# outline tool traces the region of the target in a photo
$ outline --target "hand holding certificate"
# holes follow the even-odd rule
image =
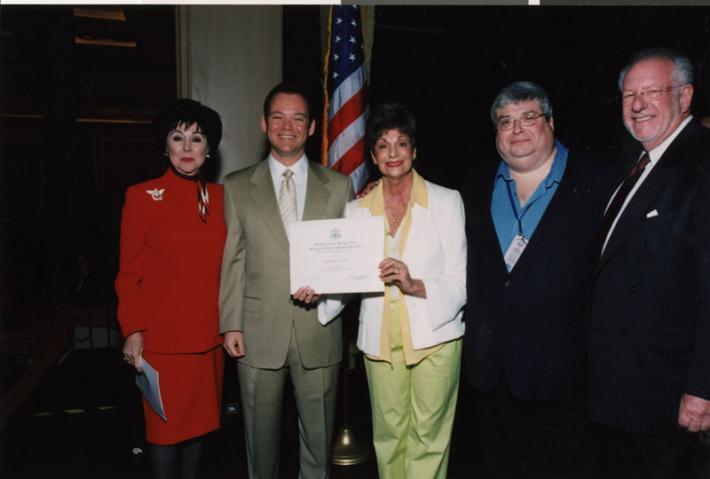
[[[293,295],[300,287],[309,286],[319,294],[382,292],[385,284],[379,277],[378,265],[382,261],[384,253],[384,229],[382,217],[335,219],[295,222],[290,225],[289,232],[290,256],[290,290]]]

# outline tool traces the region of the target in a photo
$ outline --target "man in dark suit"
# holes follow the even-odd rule
[[[554,137],[554,122],[549,97],[541,87],[531,82],[516,82],[502,89],[491,108],[491,118],[496,127],[496,146],[501,157],[476,169],[466,183],[465,199],[468,248],[466,326],[464,350],[468,383],[474,386],[483,451],[495,477],[583,477],[588,472],[586,378],[585,299],[593,266],[594,236],[609,188],[609,168],[580,151],[570,151]]]
[[[602,449],[601,464],[603,476],[631,478],[659,478],[710,477],[708,450],[701,445],[699,431],[710,429],[710,135],[691,115],[693,68],[688,58],[663,48],[639,52],[622,72],[619,79],[625,127],[644,148],[627,160],[627,174],[609,201],[598,235],[600,251],[590,303],[589,360],[590,386],[590,413]]]
[[[270,154],[266,160],[227,176],[224,183],[225,215],[228,231],[222,266],[220,292],[220,328],[224,336],[224,347],[231,356],[239,358],[238,370],[246,439],[249,474],[250,479],[277,479],[282,401],[287,376],[291,378],[299,419],[300,459],[299,477],[306,479],[328,478],[339,365],[342,354],[341,322],[339,318],[324,326],[318,322],[316,308],[290,296],[288,224],[295,221],[342,217],[346,202],[353,198],[352,182],[349,177],[309,161],[304,153],[305,141],[315,132],[315,124],[305,93],[298,87],[281,84],[271,90],[265,101],[261,125],[270,143]]]

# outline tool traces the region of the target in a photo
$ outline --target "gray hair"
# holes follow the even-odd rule
[[[553,115],[553,109],[547,92],[538,84],[528,81],[517,81],[508,85],[501,90],[495,99],[490,109],[490,117],[493,123],[497,125],[497,110],[511,103],[519,103],[525,101],[538,100],[545,118],[549,120]]]
[[[643,61],[653,59],[668,60],[674,64],[673,79],[677,85],[693,84],[694,69],[690,60],[682,54],[676,51],[666,48],[653,48],[643,50],[635,54],[628,63],[621,71],[618,78],[618,85],[619,91],[623,91],[623,84],[627,73],[633,66]]]

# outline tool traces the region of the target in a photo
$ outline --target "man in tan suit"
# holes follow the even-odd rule
[[[297,87],[279,84],[266,96],[261,125],[268,138],[271,149],[267,160],[230,174],[225,178],[225,217],[228,229],[221,275],[220,304],[220,328],[224,336],[224,347],[231,356],[239,358],[238,368],[250,479],[275,479],[278,475],[279,442],[283,393],[287,374],[292,380],[299,419],[300,459],[300,477],[304,479],[329,477],[329,463],[337,390],[337,377],[342,353],[341,326],[339,318],[323,327],[318,321],[316,307],[291,298],[289,284],[289,248],[286,225],[294,221],[342,217],[346,202],[353,198],[352,183],[348,177],[309,161],[304,154],[305,141],[315,132],[315,126],[306,95]]]

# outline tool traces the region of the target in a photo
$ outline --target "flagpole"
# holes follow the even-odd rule
[[[360,464],[368,461],[372,455],[371,441],[367,440],[363,443],[359,434],[357,434],[350,422],[351,375],[355,369],[356,360],[360,353],[351,338],[354,337],[350,333],[350,325],[357,324],[357,308],[355,304],[350,304],[343,313],[343,346],[344,356],[341,367],[340,384],[340,404],[342,415],[340,426],[336,432],[332,451],[331,462],[335,465],[347,466]]]
[[[321,161],[323,165],[349,175],[356,189],[360,189],[365,178],[362,167],[365,166],[364,142],[365,119],[367,114],[366,101],[366,78],[365,49],[362,34],[362,20],[359,7],[354,5],[330,6],[327,11],[327,39],[323,64],[323,99]],[[352,304],[343,311],[343,349],[345,356],[341,367],[339,400],[341,415],[340,425],[335,434],[331,459],[332,464],[348,466],[359,464],[371,459],[372,442],[370,438],[360,443],[350,422],[351,375],[354,369],[356,357],[360,354],[354,343],[353,327],[357,327],[357,304]]]
[[[323,101],[322,122],[321,159],[321,164],[326,167],[329,167],[328,151],[329,147],[328,134],[329,119],[330,97],[328,89],[329,65],[329,60],[331,52],[332,20],[333,5],[328,6],[327,29],[327,36],[325,44],[325,53],[323,61],[323,79],[322,83]]]

